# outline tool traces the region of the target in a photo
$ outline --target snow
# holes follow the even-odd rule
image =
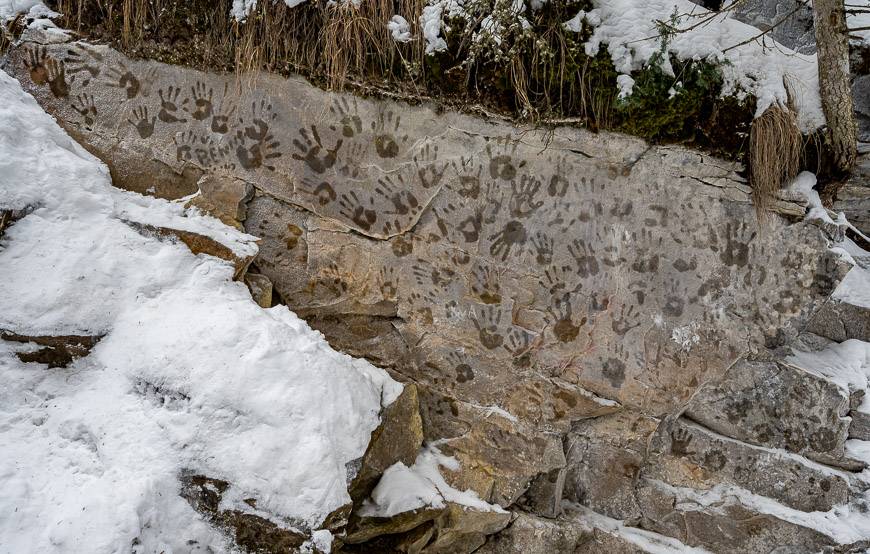
[[[394,15],[387,24],[388,29],[389,29],[394,40],[398,42],[409,42],[412,38],[408,21],[400,15]]]
[[[832,298],[836,300],[857,306],[870,309],[870,270],[857,265],[850,270],[834,292]]]
[[[442,509],[447,501],[482,511],[492,511],[507,513],[500,507],[483,501],[472,490],[460,491],[447,484],[440,472],[439,467],[444,467],[454,471],[459,469],[459,463],[455,458],[446,456],[439,451],[436,446],[431,445],[421,450],[414,463],[410,468],[399,461],[386,470],[371,495],[360,511],[361,515],[369,517],[391,517],[398,514],[426,507]]]
[[[847,13],[847,25],[850,29],[870,27],[870,13]],[[850,32],[850,36],[855,37],[859,40],[870,43],[870,29],[866,29],[859,31],[854,31]],[[865,4],[857,6],[861,9],[866,10],[870,10],[870,5]]]
[[[593,0],[594,9],[579,14],[565,24],[570,31],[580,28],[579,22],[583,18],[594,30],[585,47],[587,54],[596,55],[602,46],[606,47],[618,73],[625,75],[643,68],[663,46],[655,21],[670,21],[674,13],[681,15],[676,26],[681,29],[698,26],[668,38],[667,50],[681,60],[709,60],[719,63],[725,79],[722,93],[744,95],[749,92],[757,97],[756,117],[773,104],[785,105],[787,101],[786,82],[791,87],[798,111],[799,125],[803,131],[811,131],[823,125],[824,120],[818,88],[818,72],[816,56],[798,54],[765,37],[762,42],[749,40],[761,33],[758,29],[732,19],[728,13],[716,15],[688,0]],[[620,94],[625,94],[627,89],[625,80],[620,86]],[[669,60],[663,60],[666,73],[670,68]],[[749,43],[737,46],[748,39]]]
[[[788,363],[823,376],[842,387],[846,391],[867,389],[870,378],[870,343],[854,339],[850,339],[840,343],[833,343],[821,351],[796,351],[784,361]]]
[[[0,0],[0,22],[11,19],[20,13],[27,13],[32,8],[41,4],[41,0]]]
[[[443,0],[441,0],[432,5],[425,6],[420,17],[420,23],[424,39],[426,43],[425,53],[430,54],[444,50],[448,47],[446,41],[440,37],[442,22]]]
[[[247,17],[253,9],[257,6],[258,0],[233,0],[230,13],[237,21],[244,22]],[[305,2],[307,0],[284,0],[284,2],[288,8],[293,8]]]
[[[13,354],[24,346],[0,342],[0,474],[0,552],[130,552],[149,552],[230,551],[222,535],[206,524],[178,494],[182,470],[228,481],[241,498],[257,498],[257,510],[286,525],[315,530],[329,513],[348,502],[346,464],[362,457],[381,410],[402,392],[382,369],[332,350],[323,338],[284,306],[264,310],[255,304],[243,284],[232,281],[232,264],[207,255],[194,256],[183,244],[138,233],[123,220],[180,227],[219,239],[236,251],[251,252],[254,238],[180,205],[112,188],[107,168],[68,137],[12,78],[0,71],[0,209],[34,207],[31,213],[7,229],[0,245],[0,327],[23,334],[105,334],[89,355],[64,368],[49,369],[37,363],[24,364]],[[313,543],[326,543],[327,537],[321,532]]]
[[[817,182],[816,176],[812,172],[804,171],[798,175],[789,187],[792,192],[802,195],[808,204],[809,209],[804,219],[809,220],[820,219],[827,223],[835,223],[828,214],[822,203],[818,193],[814,188]]]
[[[867,252],[860,249],[853,241],[847,239],[839,246],[834,248],[846,258],[854,266],[840,283],[832,295],[832,299],[862,307],[870,308],[870,270],[860,266],[854,260],[854,256],[869,256]],[[802,195],[808,203],[808,209],[805,219],[809,221],[814,220],[820,220],[825,223],[848,228],[866,240],[870,240],[858,229],[849,223],[843,212],[836,214],[837,220],[833,219],[826,208],[822,204],[820,197],[814,189],[816,178],[814,174],[805,171],[798,175],[789,187],[791,192]]]
[[[631,76],[627,74],[621,74],[617,76],[618,97],[621,99],[628,97],[632,93],[635,82]]]

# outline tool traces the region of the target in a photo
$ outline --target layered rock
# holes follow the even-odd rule
[[[246,279],[253,291],[271,284],[278,297],[325,334],[333,346],[386,367],[419,398],[395,404],[403,431],[378,431],[352,486],[357,506],[391,462],[409,460],[425,438],[460,462],[444,475],[457,489],[471,489],[485,501],[524,509],[510,526],[483,546],[483,552],[536,552],[583,547],[600,552],[643,550],[604,516],[647,529],[646,540],[672,540],[717,551],[771,551],[779,545],[828,546],[844,541],[765,511],[745,498],[765,497],[795,512],[829,511],[854,501],[859,487],[847,471],[863,467],[845,454],[851,394],[809,370],[784,364],[781,353],[806,326],[834,340],[865,339],[863,307],[830,298],[850,264],[828,248],[832,239],[814,225],[797,222],[805,207],[779,200],[776,217],[759,227],[740,166],[678,147],[652,146],[628,137],[563,127],[547,131],[422,107],[323,92],[296,78],[215,75],[125,58],[108,48],[76,43],[40,45],[26,41],[9,53],[8,69],[71,131],[107,161],[119,186],[169,197],[200,193],[190,202],[262,239],[255,265],[263,279]],[[383,521],[352,519],[345,549],[471,552],[508,521],[485,514],[472,517],[452,508],[419,511]],[[46,62],[65,69],[48,81],[41,77]],[[147,183],[135,169],[160,168]],[[241,260],[239,278],[252,260]]]

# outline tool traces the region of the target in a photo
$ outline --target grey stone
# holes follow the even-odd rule
[[[566,503],[564,514],[556,519],[547,519],[523,512],[518,512],[510,526],[500,533],[490,537],[482,548],[476,552],[484,554],[556,554],[567,553],[600,554],[635,554],[651,552],[677,552],[685,550],[687,546],[675,539],[648,530],[625,526],[622,522],[604,517],[594,512]]]
[[[866,441],[870,441],[870,414],[856,410],[848,412],[851,419],[848,431],[849,433],[849,438],[852,438]]]
[[[205,174],[197,183],[199,194],[192,199],[190,203],[216,217],[226,224],[242,229],[241,222],[245,221],[247,209],[246,204],[253,198],[254,189],[251,185],[240,179],[218,172]]]
[[[535,514],[550,518],[555,518],[561,514],[564,488],[567,472],[567,467],[561,467],[539,475],[532,480],[528,488],[518,502],[518,505]]]
[[[833,206],[834,210],[845,214],[849,222],[866,235],[870,237],[870,186],[866,186],[870,179],[870,161],[866,160],[862,162],[868,166],[862,170],[867,174],[858,176],[853,180],[856,184],[848,184],[839,190]],[[870,90],[866,93],[870,96]]]
[[[718,485],[740,487],[756,494],[769,497],[788,507],[804,511],[827,511],[838,505],[846,504],[851,498],[848,476],[844,472],[814,463],[800,456],[783,451],[759,447],[720,435],[695,423],[680,418],[671,425],[669,433],[660,432],[642,470],[642,478],[660,481],[675,487],[710,489]]]
[[[32,362],[45,364],[50,368],[65,368],[76,359],[87,356],[96,344],[102,339],[103,335],[70,335],[38,336],[21,334],[8,330],[0,329],[0,340],[11,342],[37,345],[41,348],[17,352],[16,356],[22,361],[26,363]]]
[[[421,550],[421,554],[471,554],[484,544],[487,536],[501,531],[513,518],[509,512],[480,511],[449,502],[446,508],[435,521],[435,531],[433,540]]]
[[[637,479],[646,459],[648,441],[659,425],[658,420],[631,412],[622,413],[577,424],[566,439],[566,456],[567,472],[564,495],[566,499],[581,504],[607,516],[623,520],[637,520],[641,516],[634,492]]]
[[[399,461],[409,468],[414,464],[423,440],[422,424],[419,412],[417,389],[413,384],[407,384],[399,397],[382,412],[380,424],[373,432],[367,449],[361,461],[360,469],[354,477],[349,489],[352,500],[358,505],[371,493],[384,471]]]
[[[868,308],[834,300],[830,300],[821,307],[811,318],[806,328],[807,331],[837,342],[842,342],[849,339],[857,339],[865,342],[870,341],[870,308]]]
[[[556,519],[547,519],[523,512],[519,512],[512,523],[504,531],[490,537],[484,545],[477,552],[481,554],[524,554],[569,553],[577,552],[579,546],[590,540],[592,532],[589,527],[576,520]]]
[[[818,375],[784,363],[742,360],[733,365],[721,380],[702,387],[692,399],[685,412],[685,416],[723,435],[753,444],[789,450],[820,462],[859,470],[863,467],[845,459],[844,444],[848,434],[849,421],[845,416],[849,408],[849,395],[837,385]]]
[[[804,54],[814,54],[816,50],[812,8],[799,0],[746,0],[737,3],[734,13],[734,19],[753,26],[764,32],[773,29],[768,34],[767,39],[772,46],[771,39],[797,52]]]
[[[692,495],[690,491],[681,491],[655,481],[644,480],[639,484],[638,497],[643,509],[643,527],[676,538],[690,546],[703,547],[717,553],[743,552],[762,553],[814,554],[835,543],[831,538],[816,530],[791,523],[772,515],[763,513],[745,505],[734,495],[728,492],[700,501],[705,495]]]
[[[257,304],[264,308],[268,308],[272,306],[272,295],[273,287],[271,281],[264,275],[250,272],[246,272],[244,276],[244,281],[251,293],[252,297]]]

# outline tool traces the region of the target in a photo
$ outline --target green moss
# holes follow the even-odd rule
[[[718,67],[708,62],[691,60],[679,63],[674,57],[670,61],[674,74],[666,73],[662,68],[662,55],[656,54],[645,68],[634,75],[635,82],[631,95],[616,101],[615,105],[618,127],[622,131],[654,141],[691,140],[704,115],[710,113],[721,89],[723,79]]]

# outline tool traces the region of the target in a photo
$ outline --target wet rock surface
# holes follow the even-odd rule
[[[805,329],[837,341],[868,337],[862,309],[829,300],[848,267],[828,248],[833,238],[812,224],[798,223],[805,207],[781,199],[774,208],[780,213],[760,228],[740,166],[679,147],[651,146],[626,136],[565,128],[542,130],[418,106],[322,92],[301,80],[265,75],[216,75],[124,57],[107,48],[79,43],[40,44],[26,41],[10,50],[6,67],[69,131],[109,164],[117,186],[174,199],[198,193],[189,203],[261,239],[256,260],[233,258],[227,247],[173,230],[143,229],[183,241],[194,251],[230,258],[263,307],[273,304],[268,288],[342,351],[370,359],[410,386],[389,410],[360,465],[348,468],[349,485],[357,508],[392,462],[412,463],[421,442],[439,441],[440,451],[459,460],[458,470],[442,470],[449,485],[516,511],[515,515],[472,511],[455,505],[383,519],[361,517],[349,507],[335,518],[336,546],[354,552],[640,552],[635,531],[719,552],[819,548],[837,542],[817,529],[790,523],[744,502],[737,488],[800,512],[823,511],[854,501],[855,491],[843,447],[849,431],[850,398],[827,380],[780,362],[777,354]],[[231,487],[197,475],[195,500],[216,523],[236,530],[238,543],[256,551],[258,536],[289,551],[299,548],[307,535],[276,531],[250,513],[219,510],[211,495]],[[587,509],[624,522],[632,531],[596,520]],[[866,433],[853,421],[852,437]]]

